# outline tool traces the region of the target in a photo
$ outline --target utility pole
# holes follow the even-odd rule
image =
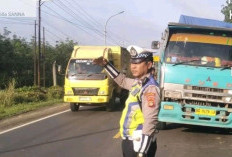
[[[38,49],[39,50],[38,57],[38,87],[40,87],[40,67],[41,53],[41,0],[39,0],[38,3],[38,17],[39,15],[38,20],[39,20],[38,25]]]
[[[56,61],[54,61],[52,67],[53,81],[53,86],[57,86],[57,82],[56,71]]]
[[[36,64],[37,66],[36,60],[37,62],[37,52],[36,54],[37,50],[37,46],[36,31],[36,26],[37,28],[36,24],[36,20],[35,19],[35,24],[34,31],[35,29],[34,36],[34,86],[38,85],[37,84],[37,78],[36,76],[37,70],[36,71],[37,67]]]
[[[44,88],[46,83],[45,74],[45,29],[43,26],[43,56],[42,54],[43,58],[43,86]]]

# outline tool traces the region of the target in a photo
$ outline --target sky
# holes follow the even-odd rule
[[[46,41],[53,45],[58,41],[65,41],[67,38],[76,42],[80,45],[105,45],[105,28],[106,30],[106,45],[118,45],[126,47],[130,45],[137,45],[146,48],[150,48],[152,40],[160,40],[162,32],[164,31],[169,22],[178,22],[180,15],[185,15],[224,21],[224,16],[221,12],[222,5],[226,3],[226,0],[46,0],[41,6],[42,13],[41,17],[42,21],[41,24],[45,29],[45,37]],[[0,34],[3,34],[3,28],[5,27],[13,33],[10,34],[15,34],[30,41],[34,33],[34,21],[38,18],[34,17],[29,17],[25,18],[21,17],[0,17]],[[28,2],[34,0],[22,0],[24,5],[20,5],[23,10],[29,10],[28,7],[35,11],[35,16],[38,12],[36,7]],[[2,1],[0,4],[0,15],[1,13],[1,9],[8,5]],[[20,8],[18,4],[14,3],[10,3],[16,8]],[[122,11],[125,11],[119,15],[118,13]],[[31,15],[34,13],[28,13]]]

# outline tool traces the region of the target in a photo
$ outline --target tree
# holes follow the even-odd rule
[[[19,37],[14,34],[10,39],[10,33],[5,26],[3,35],[0,34],[0,89],[5,88],[8,84],[9,80],[14,78],[16,81],[16,87],[28,86],[32,86],[34,81],[33,69],[34,45],[34,40],[30,40],[30,42],[26,41],[26,39]],[[55,46],[51,45],[47,42],[45,46],[45,62],[46,68],[45,72],[46,78],[46,87],[53,86],[52,77],[52,64],[55,60],[57,64],[62,65],[64,71],[69,59],[72,52],[73,48],[77,43],[75,43],[71,40],[68,39],[62,42],[58,42]],[[64,82],[64,75],[57,75],[58,85],[63,86]]]
[[[63,72],[64,74],[64,71],[67,65],[69,59],[73,50],[74,45],[78,44],[74,42],[71,40],[67,39],[63,42],[57,42],[56,46],[54,47],[48,44],[47,42],[46,49],[46,56],[45,60],[46,64],[46,81],[47,86],[52,86],[53,82],[52,81],[52,65],[55,60],[57,64],[62,66]],[[64,75],[57,75],[58,85],[64,85]]]
[[[221,13],[223,13],[225,17],[224,20],[225,22],[229,22],[232,23],[232,0],[227,0],[226,3],[226,5],[222,5]]]
[[[3,35],[0,35],[0,56],[1,54],[0,61],[0,88],[5,88],[7,84],[8,86],[8,81],[12,79],[13,77],[16,81],[16,87],[19,86],[31,85],[33,82],[33,74],[31,77],[31,73],[33,73],[33,68],[32,70],[33,65],[32,58],[33,47],[28,44],[25,39],[20,38],[15,35],[13,35],[13,39],[12,39],[8,37],[10,34],[10,30],[9,32],[5,26]]]

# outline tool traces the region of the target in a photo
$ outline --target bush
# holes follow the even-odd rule
[[[55,86],[48,88],[46,91],[45,88],[40,88],[36,86],[23,87],[21,88],[15,89],[15,82],[13,79],[9,84],[7,89],[5,90],[0,91],[0,109],[6,107],[10,107],[10,106],[22,103],[27,103],[34,102],[45,101],[49,99],[59,99],[63,98],[63,88],[58,86]],[[1,110],[0,112],[1,114]]]
[[[17,93],[15,94],[14,98],[14,102],[17,104],[22,103],[37,102],[47,100],[46,92],[45,90],[35,86],[32,86],[28,87],[23,87],[16,90]]]
[[[24,92],[15,94],[14,98],[14,102],[17,104],[22,103],[36,102],[43,101],[47,100],[47,98],[46,94],[40,92],[34,91],[26,91],[28,92]]]
[[[63,98],[64,92],[63,93],[63,88],[59,86],[53,86],[49,88],[48,87],[47,95],[48,99],[59,99]]]
[[[0,105],[3,107],[8,107],[13,105],[14,103],[14,99],[11,99],[14,97],[15,91],[15,81],[13,78],[9,83],[7,89],[3,90],[4,91],[0,91]]]

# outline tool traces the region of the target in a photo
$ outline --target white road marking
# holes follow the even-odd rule
[[[67,110],[53,114],[39,119],[26,123],[16,127],[14,127],[10,129],[0,132],[0,135],[6,133],[17,129],[31,124],[44,120],[58,115],[65,113],[70,111],[70,109]]]

